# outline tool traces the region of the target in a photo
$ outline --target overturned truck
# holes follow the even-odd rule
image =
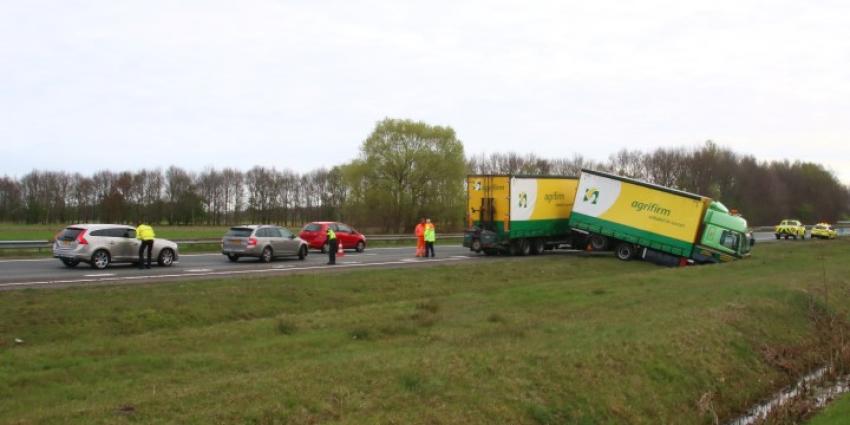
[[[713,263],[730,261],[749,255],[750,241],[747,237],[747,222],[742,217],[732,215],[724,205],[710,198],[607,173],[584,169],[581,174],[569,225],[572,231],[584,235],[590,248],[594,250],[613,250],[620,260],[639,258],[665,265],[681,265],[687,263]]]

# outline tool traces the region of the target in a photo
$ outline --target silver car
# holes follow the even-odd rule
[[[271,262],[275,257],[292,256],[297,256],[299,260],[304,260],[308,252],[307,243],[286,228],[273,225],[244,225],[231,228],[224,236],[221,243],[222,252],[230,261],[235,262],[242,257],[255,257],[264,262]]]
[[[135,228],[126,225],[104,224],[76,224],[68,227],[58,234],[53,245],[53,256],[59,258],[67,267],[75,267],[82,262],[90,264],[93,269],[104,269],[112,263],[138,263],[138,251],[141,243],[136,237]],[[170,240],[155,238],[151,256],[161,266],[171,266],[178,258],[178,245]]]

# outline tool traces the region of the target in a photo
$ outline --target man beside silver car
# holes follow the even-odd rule
[[[139,252],[142,242],[136,238],[136,229],[130,226],[111,224],[78,224],[67,227],[57,235],[53,245],[53,255],[68,267],[75,267],[81,262],[90,264],[93,269],[104,269],[112,263],[139,263]],[[160,266],[171,266],[178,258],[178,247],[176,243],[163,239],[155,238],[153,242],[152,255]]]

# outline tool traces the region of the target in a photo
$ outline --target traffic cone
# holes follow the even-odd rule
[[[587,252],[593,251],[592,245],[589,242],[586,247],[585,251],[589,251]]]
[[[337,257],[342,257],[345,255],[342,242],[341,239],[338,243]]]

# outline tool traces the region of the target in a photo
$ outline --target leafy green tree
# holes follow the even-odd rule
[[[342,168],[343,176],[350,190],[347,205],[358,225],[379,226],[385,231],[408,232],[419,216],[429,216],[444,228],[456,227],[462,222],[463,210],[463,180],[466,170],[466,162],[462,143],[450,127],[432,126],[422,122],[388,118],[377,123],[376,127],[360,147],[360,157]]]

